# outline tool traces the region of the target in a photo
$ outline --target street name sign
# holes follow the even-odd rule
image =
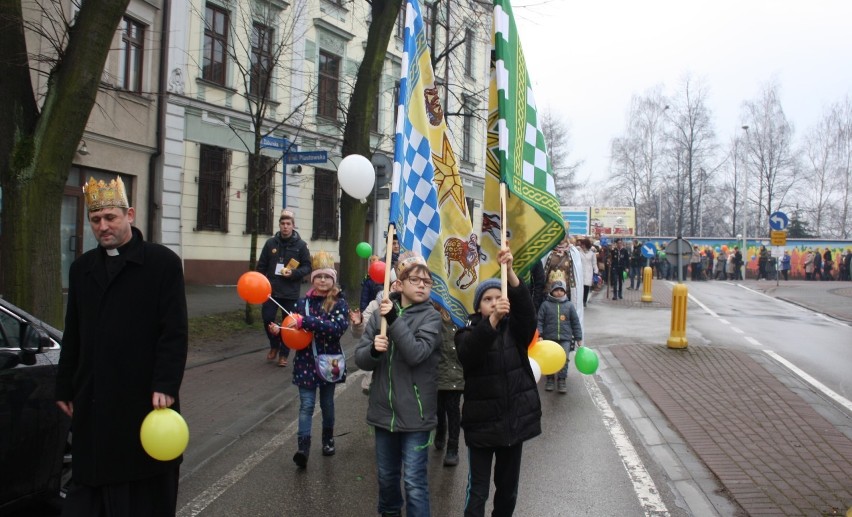
[[[324,150],[322,151],[314,151],[292,152],[284,154],[284,162],[287,164],[300,164],[323,163],[328,162],[328,152]]]

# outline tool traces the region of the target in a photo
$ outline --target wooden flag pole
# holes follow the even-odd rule
[[[386,264],[383,288],[383,299],[389,299],[390,278],[390,274],[392,266],[392,248],[393,238],[395,234],[395,225],[389,223],[387,234],[386,250],[385,265]],[[383,315],[381,319],[380,332],[380,336],[386,336],[387,330],[387,320]]]
[[[505,182],[501,182],[500,185],[501,223],[501,238],[500,243],[501,249],[508,247],[507,232],[506,199],[507,195]],[[507,297],[507,284],[508,280],[507,273],[507,264],[501,263],[500,267],[501,275],[501,293],[503,297]]]

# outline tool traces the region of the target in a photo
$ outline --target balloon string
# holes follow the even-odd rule
[[[268,297],[268,299],[277,305],[282,311],[288,315],[292,315],[291,312],[286,309],[273,298],[271,294]]]

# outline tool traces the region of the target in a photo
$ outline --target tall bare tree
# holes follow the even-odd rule
[[[710,109],[707,105],[708,90],[699,82],[686,75],[671,103],[670,118],[672,122],[670,137],[679,159],[679,167],[683,184],[681,202],[686,204],[679,209],[688,215],[688,229],[680,227],[691,235],[698,235],[700,231],[701,207],[702,197],[705,193],[709,170],[713,168],[710,163],[715,149],[715,133],[712,125]]]
[[[660,222],[655,223],[652,227],[650,222],[659,218],[659,211],[660,190],[665,183],[664,174],[666,138],[665,128],[666,122],[665,114],[668,108],[668,104],[662,93],[662,85],[648,90],[644,96],[634,95],[631,100],[625,132],[621,137],[614,139],[611,144],[611,179],[614,183],[616,192],[636,210],[638,232],[643,234],[660,233]]]
[[[754,201],[758,208],[754,235],[769,235],[768,215],[783,206],[785,197],[795,184],[798,165],[793,145],[793,126],[786,118],[778,94],[778,85],[774,83],[765,85],[758,99],[744,103],[742,111],[742,119],[749,127],[748,131],[747,170],[749,174],[756,175],[758,180],[755,184],[750,181],[747,201]]]
[[[0,105],[0,187],[4,193],[0,251],[0,292],[7,299],[57,326],[61,326],[62,311],[60,254],[48,251],[59,249],[62,196],[74,155],[94,105],[108,52],[129,0],[88,0],[80,4],[79,12],[73,20],[58,0],[43,4],[51,28],[43,34],[54,35],[49,44],[55,51],[37,72],[47,74],[47,88],[43,91],[36,91],[32,82],[34,65],[27,47],[27,33],[21,0],[1,0],[0,5],[0,94],[4,100]]]

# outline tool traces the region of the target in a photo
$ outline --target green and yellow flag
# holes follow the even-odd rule
[[[514,268],[520,277],[524,277],[531,267],[563,239],[565,231],[544,138],[540,124],[522,49],[509,0],[495,0],[489,104],[487,156],[483,209],[482,250],[485,257],[480,264],[480,278],[485,279],[499,275],[500,268],[496,259],[500,246],[500,229],[505,223],[514,258]],[[499,186],[501,182],[506,182],[508,193],[506,212],[507,221],[501,221]]]

